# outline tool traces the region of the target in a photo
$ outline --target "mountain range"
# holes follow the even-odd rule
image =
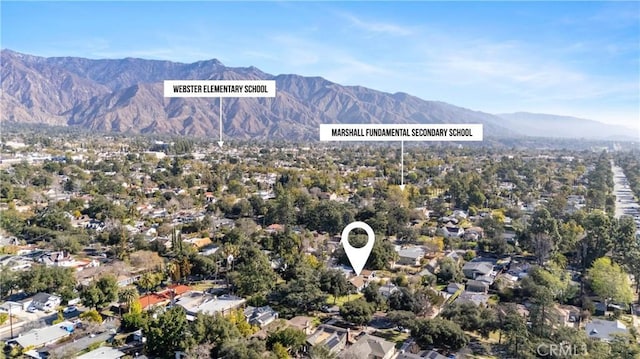
[[[276,80],[276,98],[227,98],[223,100],[223,130],[225,138],[258,139],[318,140],[319,125],[330,123],[382,123],[386,124],[447,123],[483,123],[485,137],[511,137],[524,135],[551,137],[575,137],[609,139],[628,138],[629,129],[593,121],[559,116],[522,113],[496,115],[468,109],[437,101],[427,101],[405,93],[387,93],[359,86],[344,86],[319,77],[306,77],[293,74],[270,75],[254,67],[228,67],[214,59],[186,64],[167,61],[131,58],[98,60],[74,57],[39,57],[4,49],[1,53],[2,109],[2,121],[21,123],[33,123],[63,126],[78,126],[90,130],[108,132],[174,134],[216,138],[219,131],[219,100],[214,98],[163,98],[163,80]]]

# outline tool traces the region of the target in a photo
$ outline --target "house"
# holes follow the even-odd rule
[[[214,192],[206,192],[204,193],[205,201],[208,203],[215,203],[216,201],[215,197],[213,193]]]
[[[459,238],[463,236],[465,231],[460,227],[451,225],[449,225],[442,227],[441,230],[442,235],[448,238]]]
[[[376,272],[371,270],[370,270],[365,269],[361,271],[361,276],[368,282],[376,278]]]
[[[52,252],[46,253],[40,256],[37,261],[42,263],[48,266],[70,266],[73,262],[73,260],[69,254],[62,251],[58,251],[56,252]]]
[[[596,319],[586,324],[585,331],[588,337],[594,339],[606,342],[609,342],[613,340],[615,335],[620,335],[629,334],[629,331],[626,327],[622,322],[618,320],[612,321],[604,320],[600,320]]]
[[[466,289],[468,292],[481,293],[487,293],[489,289],[489,284],[483,281],[475,280],[468,280],[466,284]]]
[[[476,241],[482,239],[484,235],[484,230],[480,227],[469,227],[471,228],[467,228],[464,232],[463,238],[466,240],[472,241]]]
[[[446,292],[450,294],[454,294],[459,291],[465,289],[465,287],[463,284],[457,283],[449,283],[449,284],[446,289]]]
[[[390,282],[388,282],[379,288],[378,291],[380,294],[386,298],[388,298],[395,292],[399,290],[398,286]]]
[[[285,227],[281,224],[271,224],[273,225],[269,225],[265,230],[266,232],[271,234],[284,232]]]
[[[258,308],[249,306],[244,310],[245,317],[248,323],[252,325],[256,325],[262,328],[267,325],[278,319],[278,313],[269,306],[259,307]]]
[[[425,255],[425,250],[419,247],[407,247],[409,248],[400,249],[398,252],[398,259],[397,264],[402,265],[419,266],[421,260]]]
[[[141,306],[145,310],[157,306],[163,306],[173,302],[182,295],[191,290],[191,288],[185,285],[171,285],[164,290],[156,293],[147,294],[139,298],[138,300]]]
[[[433,350],[429,350],[431,351],[424,351],[414,354],[415,353],[406,352],[402,352],[395,358],[398,359],[448,359],[449,357],[443,355]]]
[[[75,359],[93,359],[97,358],[104,359],[118,359],[124,357],[126,354],[123,352],[116,349],[112,347],[107,346],[103,346],[79,356]]]
[[[191,244],[194,248],[199,249],[201,249],[205,247],[213,244],[212,240],[210,238],[206,237],[200,238],[197,237],[195,238],[184,239],[183,242],[186,243]]]
[[[605,303],[600,302],[596,302],[595,305],[594,315],[597,316],[603,316],[606,314],[607,308],[605,304]]]
[[[345,348],[350,330],[325,324],[323,324],[318,327],[314,333],[307,337],[306,343],[310,346],[324,345],[333,353],[337,353],[341,351]]]
[[[297,316],[293,318],[292,318],[287,321],[287,324],[291,327],[298,329],[302,331],[307,335],[310,335],[312,332],[312,322],[313,318],[304,316]]]
[[[395,344],[382,338],[367,334],[364,334],[351,346],[340,354],[338,358],[347,359],[359,359],[363,358],[372,359],[389,359],[394,358],[396,353]]]
[[[505,231],[501,234],[501,238],[505,240],[508,243],[514,245],[518,245],[519,242],[518,241],[516,233],[512,231]]]
[[[193,320],[198,312],[203,312],[203,314],[212,315],[219,313],[223,315],[226,315],[233,310],[244,306],[246,302],[246,299],[231,295],[216,296],[198,291],[189,291],[176,300],[175,304],[182,307],[186,310],[188,320]]]
[[[472,279],[476,279],[477,276],[487,275],[491,273],[493,269],[493,264],[489,262],[483,262],[480,261],[476,262],[468,262],[463,266],[462,270],[466,278]]]
[[[350,284],[354,287],[357,292],[361,292],[366,286],[366,283],[364,279],[360,276],[356,276],[354,277],[353,277],[348,280]]]
[[[61,303],[61,298],[58,296],[45,293],[39,293],[34,295],[31,302],[31,306],[40,310],[47,311],[51,311],[55,310]]]
[[[470,302],[478,306],[482,305],[486,306],[489,300],[489,295],[484,293],[476,293],[465,291],[458,296],[454,302],[459,303]]]
[[[38,329],[32,330],[18,337],[7,342],[8,345],[17,345],[24,349],[25,348],[38,348],[55,343],[61,339],[70,336],[75,328],[73,323],[68,321],[63,321],[63,322]]]

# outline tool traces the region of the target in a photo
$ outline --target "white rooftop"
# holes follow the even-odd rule
[[[79,356],[75,359],[94,359],[98,358],[103,359],[118,359],[126,355],[122,352],[116,349],[111,347],[104,346],[98,348],[94,350]]]
[[[38,347],[52,343],[71,334],[71,333],[64,328],[70,327],[74,327],[73,322],[65,321],[60,323],[39,329],[35,329],[14,339],[13,340],[19,344],[22,348],[31,347]]]
[[[176,304],[184,308],[188,314],[195,314],[202,311],[205,314],[212,315],[217,313],[226,314],[231,310],[240,307],[246,303],[246,300],[243,298],[229,295],[215,296],[196,291],[190,291],[177,300]]]

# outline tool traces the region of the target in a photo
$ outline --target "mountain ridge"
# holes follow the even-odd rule
[[[344,86],[318,76],[308,77],[292,74],[271,75],[255,67],[227,67],[216,59],[185,63],[134,58],[114,59],[89,59],[77,57],[41,57],[3,49],[0,55],[2,88],[3,121],[70,126],[78,126],[95,131],[171,134],[198,136],[216,136],[219,132],[219,105],[217,99],[195,98],[163,98],[162,80],[276,80],[276,98],[227,98],[223,100],[223,131],[225,137],[240,139],[277,139],[318,140],[318,126],[323,123],[483,123],[485,135],[510,136],[527,135],[513,126],[504,126],[505,119],[496,115],[464,108],[439,101],[428,101],[403,92],[388,93],[360,86]]]

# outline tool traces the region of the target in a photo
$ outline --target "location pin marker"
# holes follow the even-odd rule
[[[357,221],[351,223],[345,227],[341,235],[341,243],[355,273],[359,276],[371,253],[375,240],[375,234],[371,227],[367,224],[361,221]],[[352,230],[357,228],[365,230],[367,234],[367,242],[362,248],[356,248],[350,245],[349,240],[349,235]]]

